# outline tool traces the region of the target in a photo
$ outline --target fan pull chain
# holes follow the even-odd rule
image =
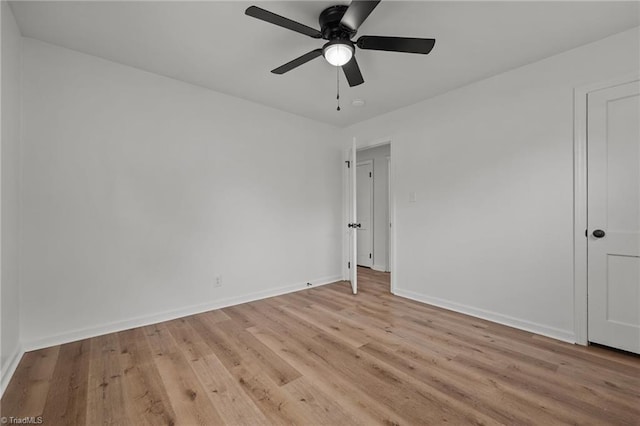
[[[340,99],[339,88],[340,90],[339,81],[339,69],[342,67],[335,67],[336,69],[336,74],[337,80],[336,78],[337,84],[337,111],[339,111],[341,110],[340,105]]]

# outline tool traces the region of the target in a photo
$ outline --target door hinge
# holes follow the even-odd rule
[[[585,229],[585,237],[588,237],[588,231],[589,230]]]
[[[372,259],[372,253],[370,253],[369,256],[370,259]]]
[[[369,172],[369,177],[372,178],[372,172]]]
[[[348,168],[350,168],[350,161],[348,160],[344,162],[346,163]]]
[[[348,267],[350,270],[351,265],[349,261],[348,263]]]

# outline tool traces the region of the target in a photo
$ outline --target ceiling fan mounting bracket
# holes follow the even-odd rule
[[[357,31],[346,27],[340,24],[341,20],[348,8],[348,6],[342,5],[337,5],[329,7],[322,11],[319,17],[319,23],[321,28],[322,38],[326,40],[343,39],[349,40],[354,37]]]

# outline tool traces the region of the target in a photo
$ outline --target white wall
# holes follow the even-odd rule
[[[637,28],[493,77],[348,128],[343,135],[344,140],[356,136],[361,143],[390,136],[393,144],[393,177],[396,201],[397,263],[394,270],[398,294],[462,311],[567,340],[574,340],[573,302],[573,90],[576,86],[639,72],[639,32]],[[409,202],[409,192],[417,192],[417,202]]]
[[[273,109],[94,57],[24,38],[23,224],[22,289],[23,301],[22,332],[26,348],[42,346],[278,293],[306,287],[306,282],[321,283],[341,278],[341,201],[342,151],[337,129]],[[217,276],[222,276],[222,288],[212,287]]]
[[[0,294],[1,303],[0,328],[0,352],[1,356],[0,369],[0,394],[4,389],[19,360],[21,353],[19,329],[19,298],[18,265],[19,241],[18,228],[19,218],[18,185],[19,143],[20,139],[21,65],[21,36],[8,2],[2,1],[0,5],[1,23],[1,126],[1,261]]]
[[[357,151],[357,162],[371,160],[373,161],[373,269],[387,271],[388,269],[388,225],[389,221],[388,216],[388,162],[387,157],[390,157],[390,144],[379,146]]]

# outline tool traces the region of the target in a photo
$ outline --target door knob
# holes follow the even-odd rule
[[[595,229],[597,230],[594,230],[592,235],[596,238],[602,238],[606,235],[605,231],[604,231],[600,229]]]

